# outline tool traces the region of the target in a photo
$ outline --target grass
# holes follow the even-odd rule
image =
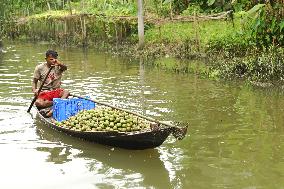
[[[70,12],[65,10],[60,10],[62,11],[56,10],[58,11],[48,11],[38,14],[32,15],[27,18],[32,19],[37,19],[41,20],[39,19],[52,18],[59,18],[64,17],[70,15]]]
[[[241,29],[240,21],[238,20],[234,21],[234,25],[232,22],[222,20],[203,21],[196,24],[192,22],[182,23],[181,22],[177,23],[168,23],[161,26],[156,26],[147,30],[145,34],[145,38],[147,43],[160,43],[164,42],[173,43],[181,43],[188,40],[195,41],[198,35],[200,42],[200,46],[206,47],[210,43],[214,41],[224,42],[224,40],[234,41],[243,40],[240,35]]]

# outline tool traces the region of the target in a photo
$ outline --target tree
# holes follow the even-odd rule
[[[142,49],[144,46],[144,26],[143,11],[143,0],[137,0],[138,6],[138,32],[139,40],[138,49]]]

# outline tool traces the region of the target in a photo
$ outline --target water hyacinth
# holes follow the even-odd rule
[[[214,71],[218,70],[218,76],[223,78],[230,79],[240,78],[255,82],[284,82],[283,74],[284,76],[284,62],[283,49],[279,48],[271,48],[263,53],[249,56],[245,57],[237,57],[230,59],[224,59],[211,65],[210,71],[213,73]]]

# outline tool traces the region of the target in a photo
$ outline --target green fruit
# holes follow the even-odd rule
[[[117,117],[114,122],[117,123],[119,123],[120,122],[120,118]]]
[[[135,132],[136,131],[139,131],[140,129],[140,127],[138,126],[136,127],[134,127]]]
[[[96,108],[96,109],[80,111],[76,116],[72,116],[67,120],[63,121],[59,123],[55,123],[55,125],[65,128],[72,129],[87,131],[118,131],[122,132],[139,131],[143,129],[149,129],[150,127],[149,123],[146,120],[126,112],[110,108]]]
[[[105,126],[108,126],[109,125],[109,121],[107,119],[104,123]]]

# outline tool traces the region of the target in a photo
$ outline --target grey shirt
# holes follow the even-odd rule
[[[51,90],[55,89],[60,88],[62,75],[63,71],[60,68],[60,66],[55,66],[51,71],[49,75],[44,84],[42,89],[45,90]],[[43,81],[49,69],[49,68],[47,65],[47,63],[43,63],[41,64],[36,66],[34,73],[34,78],[38,79],[40,82],[40,86]]]

